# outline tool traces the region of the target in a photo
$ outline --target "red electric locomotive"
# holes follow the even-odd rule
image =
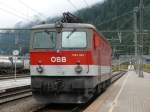
[[[56,24],[48,24],[38,25],[33,28],[31,42],[30,57],[30,61],[31,83],[33,95],[38,101],[45,103],[85,103],[96,94],[100,92],[104,88],[110,84],[111,76],[111,56],[112,52],[110,44],[107,41],[101,34],[99,34],[94,26],[90,24],[78,23],[60,23]]]

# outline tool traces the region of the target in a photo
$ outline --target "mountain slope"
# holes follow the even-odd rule
[[[133,54],[134,52],[134,37],[133,32],[120,32],[123,30],[129,30],[133,31],[133,8],[139,6],[139,0],[104,0],[104,2],[103,3],[99,3],[92,6],[91,7],[82,9],[77,12],[74,13],[75,15],[80,17],[84,22],[94,24],[97,28],[98,30],[103,31],[105,30],[107,32],[102,32],[105,37],[109,40],[113,47],[113,50],[117,52],[119,55],[122,54]],[[150,0],[144,0],[144,29],[150,29],[150,21],[149,23],[150,17]],[[144,42],[145,40],[144,47],[144,54],[146,54],[150,53],[149,46],[150,39],[150,35],[148,32],[145,36],[144,34]],[[25,41],[28,42],[29,40],[29,31],[19,31],[24,33],[24,37],[28,37],[26,38],[20,38],[21,42]],[[24,28],[28,28],[40,23],[40,21],[36,21],[34,22],[28,24],[28,25],[22,27]],[[61,17],[55,17],[51,19],[47,19],[46,23],[52,23],[56,21],[56,20]],[[139,26],[139,13],[137,13],[138,23],[138,28]],[[2,38],[1,41],[3,41],[8,42],[5,38]],[[26,52],[28,51],[26,46]],[[118,39],[121,38],[121,40]],[[10,42],[15,42],[13,41],[12,41]],[[11,51],[11,50],[12,49],[8,50]],[[113,32],[116,31],[118,32]]]

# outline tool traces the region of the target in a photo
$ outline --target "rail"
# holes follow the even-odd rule
[[[6,74],[8,75],[0,75],[0,80],[13,79],[14,79],[14,75],[10,74],[11,75]],[[17,74],[16,78],[23,78],[30,77],[30,75],[28,74]]]
[[[0,104],[2,104],[16,100],[31,96],[32,96],[32,92],[31,91],[30,86],[24,86],[22,87],[13,88],[6,90],[1,90],[0,93]]]

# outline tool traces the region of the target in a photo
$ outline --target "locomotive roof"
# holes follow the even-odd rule
[[[89,24],[81,23],[62,23],[62,26],[65,28],[91,28],[96,30],[96,29],[93,25]],[[56,27],[55,24],[40,24],[42,25],[37,25],[32,28],[33,29],[38,29],[51,28],[55,28]]]

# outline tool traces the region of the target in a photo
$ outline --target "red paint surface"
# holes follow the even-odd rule
[[[42,51],[31,51],[30,54],[30,61],[31,59],[30,64],[33,65],[37,65],[40,60],[40,64],[45,65],[75,65],[77,61],[80,61],[81,66],[82,65],[89,64],[89,65],[93,64],[91,53],[88,51],[77,51],[71,50],[73,51],[61,51],[58,53],[55,51],[44,51],[46,52]],[[66,62],[53,62],[51,61],[51,57],[54,57],[59,58],[64,57],[66,58]]]
[[[93,39],[92,45],[91,54],[93,58],[93,60],[96,65],[107,66],[111,66],[111,61],[112,61],[111,57],[112,51],[110,44],[99,34],[95,31],[93,31],[94,33],[93,32],[93,37],[92,41]]]

